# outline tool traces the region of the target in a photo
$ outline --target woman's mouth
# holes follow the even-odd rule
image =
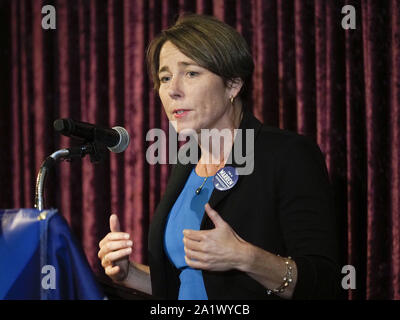
[[[175,119],[182,118],[187,115],[190,111],[191,110],[181,109],[178,109],[174,110],[174,117],[177,118]]]

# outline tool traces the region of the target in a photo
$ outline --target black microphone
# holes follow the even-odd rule
[[[54,121],[53,125],[56,131],[66,136],[85,140],[87,142],[94,142],[96,141],[104,144],[111,151],[117,153],[122,152],[128,147],[130,140],[129,135],[125,128],[118,126],[111,128],[106,128],[84,122],[81,122],[70,119],[58,119]]]

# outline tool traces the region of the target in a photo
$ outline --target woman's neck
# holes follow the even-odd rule
[[[228,115],[226,123],[217,128],[211,128],[207,134],[202,133],[198,141],[201,151],[201,157],[198,164],[196,172],[201,176],[210,176],[215,174],[218,170],[224,166],[230,154],[235,137],[235,129],[238,129],[243,116],[242,105],[239,99],[238,100],[233,107],[230,115]]]

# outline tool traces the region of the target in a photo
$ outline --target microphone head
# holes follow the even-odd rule
[[[70,135],[71,132],[74,126],[72,121],[69,119],[58,119],[53,122],[53,126],[56,131],[64,135]]]
[[[118,132],[120,138],[118,144],[112,147],[108,147],[108,149],[112,152],[119,153],[125,151],[128,146],[130,141],[130,137],[129,134],[125,128],[118,126],[114,127],[112,129]]]

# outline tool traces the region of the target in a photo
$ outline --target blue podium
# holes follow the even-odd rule
[[[68,225],[63,217],[54,209],[40,211],[36,209],[11,209],[9,210],[0,210],[0,299],[21,300],[21,299],[50,300],[68,299],[101,300],[105,299],[101,286],[97,282],[95,277],[79,244],[71,233]]]

